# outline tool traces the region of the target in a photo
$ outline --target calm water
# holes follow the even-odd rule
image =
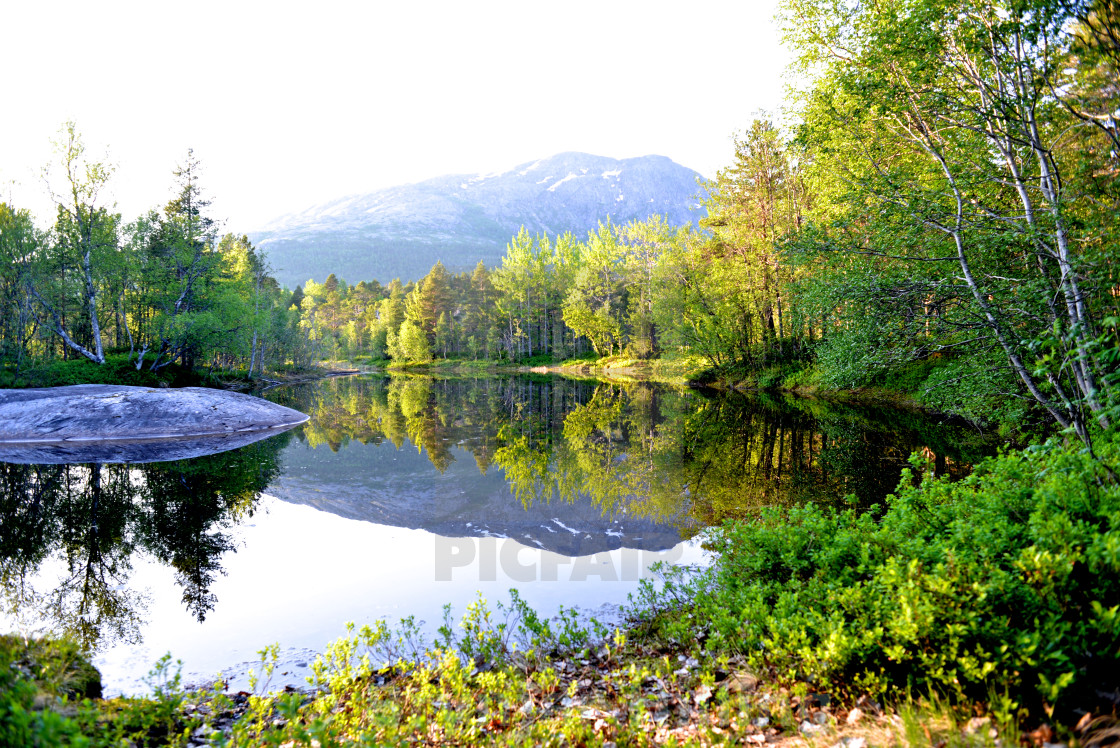
[[[929,470],[960,475],[989,448],[978,432],[905,412],[829,405],[819,402],[536,377],[464,379],[407,376],[346,378],[275,390],[266,396],[312,415],[303,427],[252,445],[190,460],[143,463],[41,465],[0,462],[0,630],[70,632],[91,646],[109,692],[142,692],[144,675],[165,651],[182,660],[189,681],[224,673],[238,687],[260,648],[276,641],[283,647],[279,683],[301,684],[313,654],[344,633],[344,623],[412,615],[438,625],[445,602],[459,615],[480,594],[493,603],[513,588],[544,614],[573,606],[607,619],[659,562],[702,563],[701,529],[766,505],[842,501],[848,494],[870,504],[893,490],[911,452],[922,449]]]

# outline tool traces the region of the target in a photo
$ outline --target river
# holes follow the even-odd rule
[[[148,692],[147,672],[164,652],[181,661],[185,681],[200,683],[219,676],[242,689],[262,647],[279,643],[279,666],[270,686],[303,685],[315,653],[345,632],[345,624],[415,617],[428,632],[442,622],[447,603],[455,620],[480,595],[493,608],[513,589],[542,614],[553,615],[565,608],[615,624],[619,608],[645,579],[656,579],[655,563],[704,564],[703,529],[772,504],[880,502],[896,485],[911,453],[920,453],[919,468],[960,477],[992,442],[971,427],[906,411],[807,400],[540,376],[462,378],[403,375],[346,377],[274,389],[265,396],[311,415],[305,425],[255,444],[189,460],[139,463],[48,465],[0,463],[0,631],[69,633],[89,646],[109,694]]]

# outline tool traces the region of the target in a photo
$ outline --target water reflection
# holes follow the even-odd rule
[[[243,448],[189,460],[143,464],[0,464],[0,582],[7,619],[45,619],[51,628],[72,633],[92,649],[141,639],[148,625],[146,592],[131,579],[153,559],[174,573],[175,590],[154,589],[155,602],[168,600],[199,622],[241,609],[229,598],[224,609],[214,590],[235,598],[274,574],[249,548],[233,557],[235,531],[257,508],[262,492],[358,522],[299,537],[298,553],[305,559],[328,553],[347,532],[363,545],[364,563],[330,570],[342,588],[328,627],[294,589],[279,595],[292,603],[274,618],[298,618],[305,630],[336,627],[353,614],[352,591],[370,576],[389,577],[412,564],[411,582],[386,581],[386,602],[418,595],[419,556],[433,552],[422,533],[404,534],[412,545],[394,550],[368,546],[372,526],[419,529],[443,538],[508,538],[528,548],[571,558],[629,549],[660,553],[708,526],[774,504],[840,500],[849,493],[870,504],[893,489],[911,451],[925,449],[931,469],[961,476],[988,447],[973,429],[931,421],[919,414],[830,404],[822,402],[543,377],[445,378],[396,376],[347,378],[273,390],[268,397],[312,415],[302,428]],[[224,565],[243,569],[235,587],[218,585]],[[564,604],[579,604],[590,587],[564,589]],[[191,634],[203,649],[213,634],[197,626]],[[443,598],[448,591],[434,582],[424,595]],[[248,632],[247,651],[259,649],[260,636]]]
[[[308,447],[344,453],[350,443],[412,445],[442,474],[452,468],[456,451],[469,453],[483,476],[496,470],[525,513],[541,507],[592,505],[605,522],[621,516],[670,527],[682,538],[731,517],[741,517],[764,505],[838,501],[851,494],[864,505],[879,502],[894,489],[912,451],[928,454],[930,471],[961,477],[973,461],[991,451],[991,440],[969,426],[908,411],[829,403],[821,400],[668,388],[646,383],[612,383],[541,377],[470,379],[395,376],[342,379],[311,387],[287,390],[284,403],[312,415],[299,437]],[[351,501],[345,510],[318,502],[319,508],[375,521],[468,536],[488,509],[477,506],[455,528],[448,525],[450,495],[439,507],[400,509],[409,520],[396,520],[383,508],[394,501],[391,490],[367,497],[376,507],[362,517],[361,501]],[[301,466],[304,490],[319,480],[338,488],[370,483],[364,467],[334,462],[319,475],[312,464]],[[298,486],[280,496],[309,503]],[[423,513],[441,508],[439,519]],[[539,534],[532,538],[540,546],[546,537]]]
[[[137,642],[144,619],[145,596],[129,585],[133,555],[143,551],[174,569],[183,605],[201,622],[217,603],[209,588],[221,570],[219,557],[233,547],[228,530],[252,513],[261,492],[278,473],[278,455],[289,437],[282,436],[241,449],[189,460],[142,464],[89,464],[37,465],[0,463],[0,581],[6,612],[15,619],[45,619],[51,629],[70,633],[91,649],[118,641]]]
[[[83,441],[40,443],[0,443],[0,462],[25,464],[136,463],[161,462],[192,459],[239,448],[267,439],[291,428],[288,424],[280,427],[215,435],[121,441]]]

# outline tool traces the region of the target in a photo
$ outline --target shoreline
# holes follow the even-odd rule
[[[930,416],[957,419],[977,425],[963,416],[943,412],[921,403],[913,394],[881,387],[869,387],[846,389],[829,389],[808,385],[765,387],[750,379],[715,379],[709,381],[697,376],[694,370],[690,376],[659,372],[655,362],[636,365],[629,362],[622,366],[602,365],[597,361],[533,366],[491,363],[484,366],[474,362],[463,364],[449,361],[445,363],[415,364],[380,366],[351,370],[346,373],[391,375],[395,374],[422,373],[435,376],[506,375],[543,375],[585,380],[589,379],[621,383],[648,382],[678,388],[759,394],[786,395],[823,402],[897,408]]]
[[[645,616],[626,620],[614,640],[585,640],[573,649],[544,645],[536,659],[506,650],[502,632],[493,630],[480,640],[497,655],[456,631],[462,649],[439,650],[457,661],[437,664],[409,660],[397,668],[334,670],[332,683],[325,690],[307,691],[304,679],[311,671],[313,650],[299,647],[272,648],[272,663],[244,659],[218,671],[227,694],[217,697],[206,692],[207,677],[188,673],[183,682],[194,681],[174,723],[197,731],[207,727],[231,734],[243,729],[259,743],[265,730],[298,740],[300,725],[312,725],[317,713],[332,714],[340,699],[355,705],[352,713],[388,719],[391,708],[429,715],[455,713],[463,741],[500,733],[533,741],[537,727],[567,736],[590,735],[592,742],[617,738],[620,743],[643,735],[652,741],[674,738],[717,742],[724,734],[762,744],[816,738],[833,742],[846,736],[861,740],[860,729],[883,729],[892,717],[874,701],[881,696],[848,692],[819,682],[767,671],[740,650],[717,656],[705,646],[715,629],[714,618],[687,605],[687,598],[678,597],[679,607],[665,601],[644,608]],[[255,728],[250,719],[236,725],[225,717],[195,722],[196,715],[232,711],[220,704],[231,701],[251,705],[249,671],[273,667],[270,695],[257,694],[257,703],[267,719]],[[1040,480],[1060,480],[1062,469],[1042,471],[1037,480],[1009,472],[1006,480],[1024,478],[1023,489],[1033,491]],[[804,552],[832,536],[817,518],[803,526],[812,537]],[[451,691],[434,697],[435,701],[416,701],[424,683]],[[798,533],[797,517],[791,513],[785,526],[774,526],[783,538]],[[831,583],[849,584],[826,567],[821,582],[822,595]],[[105,710],[130,700],[137,709],[153,708],[153,698],[111,701]],[[803,569],[813,570],[830,563],[827,557],[807,557]],[[786,611],[795,622],[812,601],[807,598]],[[1004,464],[1048,458],[1043,453],[1011,457]],[[301,712],[285,712],[287,699],[299,697]],[[961,500],[963,516],[971,523],[972,500]],[[1070,486],[1058,482],[1052,495],[1061,497]],[[341,643],[320,654],[338,658]],[[872,545],[873,549],[893,548],[894,539]],[[995,490],[991,497],[978,493],[976,499],[998,503]],[[508,687],[491,681],[498,677],[510,679]],[[981,569],[975,578],[997,579]],[[348,729],[342,721],[335,723],[341,736]],[[485,729],[469,726],[480,718]],[[838,677],[825,669],[823,678]]]

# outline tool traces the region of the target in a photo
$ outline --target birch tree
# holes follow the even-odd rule
[[[805,120],[800,137],[812,147],[819,174],[827,174],[836,190],[832,203],[848,206],[832,216],[816,213],[815,249],[870,257],[940,269],[940,284],[957,286],[963,299],[961,324],[977,339],[997,346],[1024,389],[1053,419],[1088,442],[1087,418],[1108,428],[1108,393],[1102,390],[1101,363],[1091,354],[1097,336],[1091,305],[1100,285],[1079,251],[1094,229],[1071,220],[1077,195],[1071,190],[1059,143],[1068,127],[1091,126],[1070,116],[1054,95],[1053,83],[1065,75],[1071,14],[1059,1],[1016,3],[984,0],[947,4],[934,0],[874,1],[858,5],[828,0],[789,0],[785,7],[788,35],[800,50],[803,69],[818,76],[803,101]]]
[[[52,240],[47,252],[36,257],[37,271],[30,277],[28,287],[45,316],[45,325],[63,340],[65,346],[96,363],[103,364],[105,360],[98,309],[98,265],[105,254],[116,250],[118,217],[101,204],[105,187],[114,169],[106,163],[86,159],[86,149],[73,121],[64,124],[54,145],[58,156],[58,164],[45,170],[45,178],[57,211]],[[79,300],[80,316],[67,318],[67,308],[72,296]],[[81,336],[75,332],[75,324],[88,326]],[[61,181],[55,183],[55,169],[61,171]]]

